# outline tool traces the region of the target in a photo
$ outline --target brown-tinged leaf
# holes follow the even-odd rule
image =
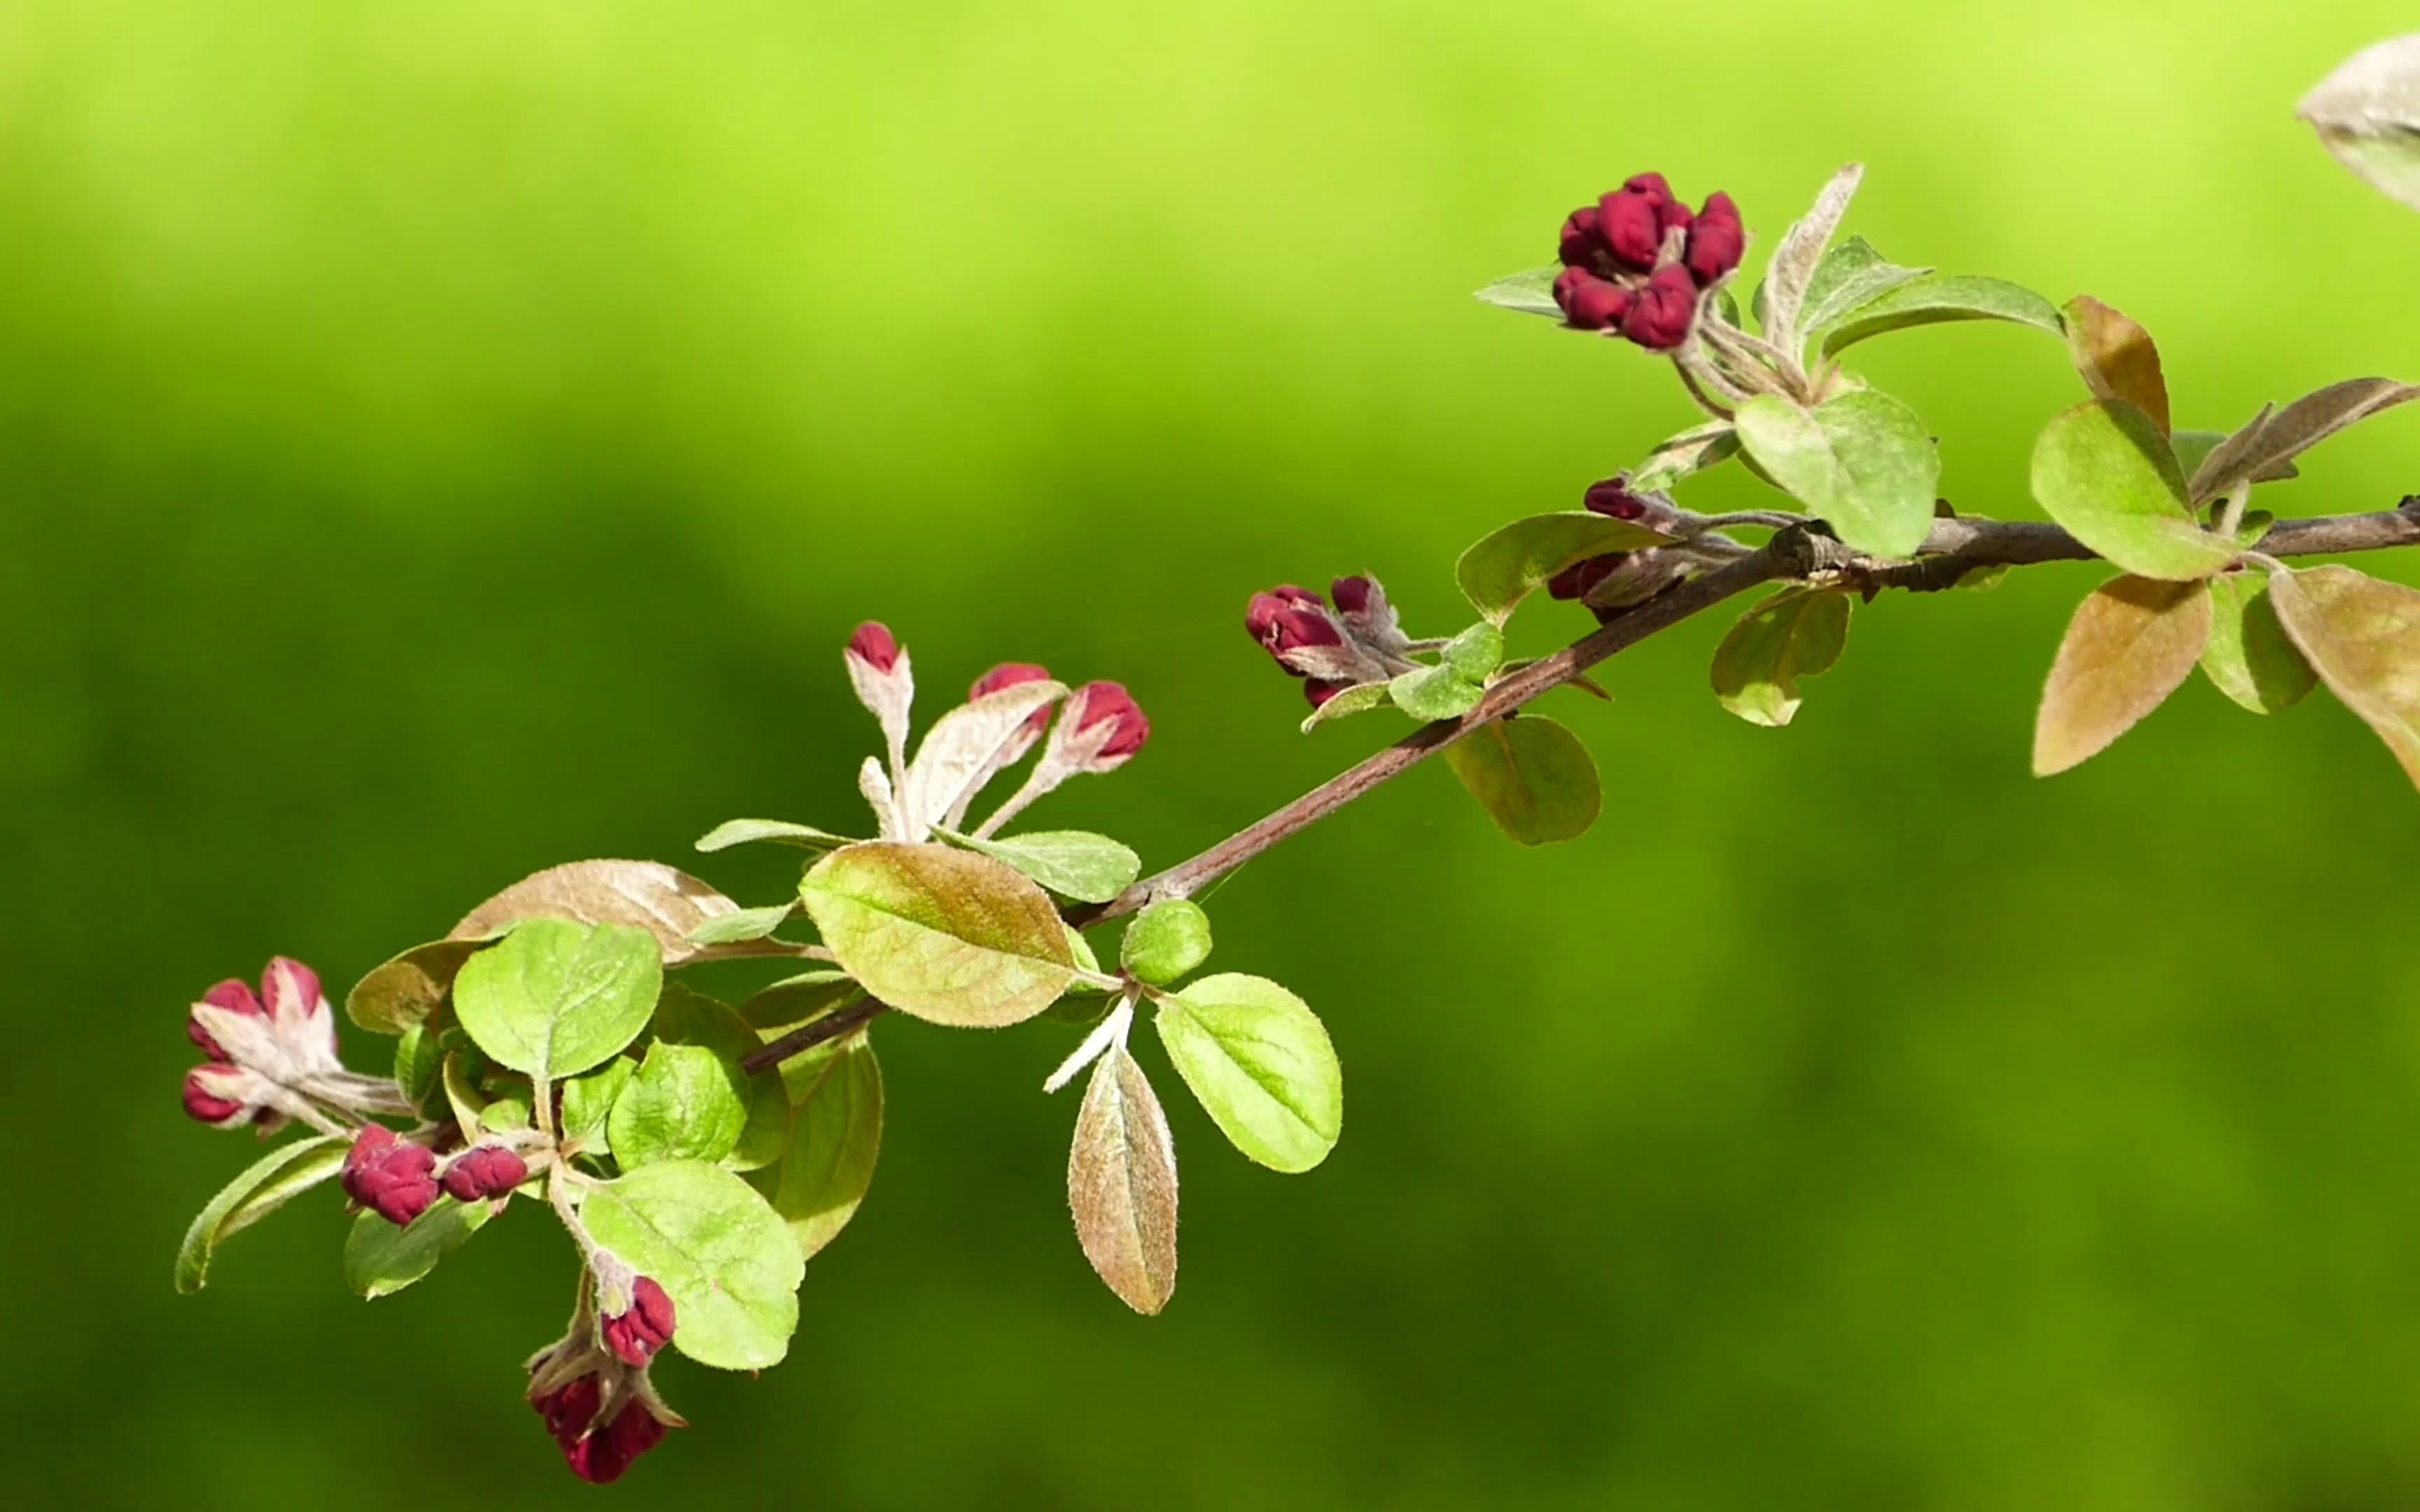
[[[479,904],[448,933],[450,941],[478,941],[490,938],[521,919],[551,917],[586,924],[610,923],[646,930],[659,940],[664,965],[676,966],[706,960],[791,951],[790,948],[765,939],[705,946],[689,937],[705,922],[741,913],[740,905],[701,879],[656,861],[598,859],[566,863],[531,875]]]
[[[459,968],[482,942],[477,940],[449,939],[413,947],[374,968],[352,988],[346,999],[347,1013],[360,1026],[381,1034],[399,1034],[427,1020],[443,1001]]]
[[[2201,662],[2206,676],[2225,696],[2252,712],[2264,714],[2282,710],[2300,702],[2316,686],[2317,674],[2287,635],[2273,606],[2266,575],[2247,571],[2224,573],[2208,579],[2212,594],[2212,630]]]
[[[2071,355],[2095,398],[2125,400],[2149,416],[2164,436],[2171,430],[2170,406],[2159,355],[2151,336],[2144,327],[2113,307],[2086,295],[2071,300],[2063,312]]]
[[[1149,1316],[1161,1311],[1172,1293],[1177,1269],[1177,1176],[1171,1139],[1161,1106],[1139,1064],[1123,1045],[1112,1045],[1095,1063],[1076,1126],[1068,1169],[1068,1194],[1078,1237],[1088,1260],[1111,1290],[1135,1310]]]
[[[2372,377],[2343,381],[2308,394],[2251,427],[2248,439],[2240,435],[2206,459],[2193,480],[2192,496],[2196,504],[2218,497],[2245,481],[2257,481],[2332,436],[2359,422],[2420,396],[2420,387],[2386,378]],[[2223,466],[2220,454],[2228,454]]]
[[[1032,881],[1001,860],[941,845],[875,842],[834,851],[809,871],[799,886],[802,903],[842,967],[872,995],[910,1015],[951,1026],[994,1027],[1014,1024],[1041,1011],[1073,981],[1077,970],[1066,930],[1047,895]]]
[[[2272,575],[2270,595],[2283,626],[2331,690],[2381,736],[2416,784],[2420,784],[2420,591],[2370,578],[2348,567],[2331,565]]]
[[[2052,670],[2038,720],[2033,759],[2034,773],[2042,777],[2069,769],[2101,751],[2167,698],[2193,671],[2211,635],[2211,610],[2208,587],[2200,581],[2170,582],[2125,575],[2100,587],[2082,603],[2071,621]]]

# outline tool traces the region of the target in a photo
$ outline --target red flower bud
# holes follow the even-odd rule
[[[441,1182],[444,1191],[460,1202],[467,1203],[509,1194],[527,1180],[529,1173],[526,1162],[516,1152],[500,1145],[481,1145],[458,1154],[448,1165]]]
[[[1675,265],[1659,270],[1651,278],[1622,321],[1622,335],[1646,349],[1663,351],[1677,347],[1684,342],[1693,325],[1699,290],[1687,269]]]
[[[1270,628],[1279,615],[1291,609],[1310,608],[1325,609],[1325,603],[1317,594],[1296,585],[1285,584],[1268,592],[1254,594],[1248,605],[1247,623],[1248,632],[1256,642],[1266,643]]]
[[[268,1010],[247,983],[236,979],[229,979],[213,985],[204,995],[201,1001],[229,1011],[255,1017],[268,1017]],[[188,1037],[209,1059],[225,1062],[231,1058],[197,1020],[188,1016]]]
[[[671,1299],[653,1278],[642,1275],[633,1282],[628,1308],[620,1314],[603,1316],[602,1332],[605,1344],[622,1362],[634,1367],[644,1367],[675,1335],[676,1311]]]
[[[1683,262],[1699,287],[1709,287],[1735,270],[1743,258],[1745,243],[1745,231],[1738,209],[1729,193],[1718,192],[1709,196],[1690,230]]]
[[[1650,502],[1629,492],[1626,478],[1618,477],[1601,481],[1590,486],[1584,495],[1584,505],[1590,511],[1625,521],[1639,521],[1651,512]]]
[[[624,1406],[611,1422],[566,1447],[566,1460],[575,1474],[591,1484],[607,1484],[618,1479],[635,1460],[661,1441],[666,1430],[641,1401],[633,1399]]]
[[[889,628],[879,622],[869,621],[860,625],[847,641],[846,652],[878,671],[890,672],[901,656],[899,643]]]
[[[1553,287],[1553,297],[1571,326],[1590,331],[1611,330],[1621,325],[1635,301],[1631,291],[1577,268],[1568,268],[1558,277]]]
[[[1649,172],[1634,176],[1625,182],[1622,192],[1643,197],[1659,204],[1671,204],[1673,197],[1668,180],[1660,173]]]
[[[1590,590],[1622,564],[1628,553],[1616,552],[1587,559],[1550,578],[1546,585],[1551,598],[1567,601],[1582,599]]]
[[[1038,664],[1011,662],[997,665],[980,677],[970,687],[969,699],[972,701],[1025,683],[1050,680],[1047,669]],[[1047,728],[1051,715],[1051,709],[1047,705],[1035,710],[1022,725],[1022,743],[1015,747],[1016,755],[1021,756]]]
[[[1123,685],[1112,681],[1094,681],[1078,688],[1070,701],[1075,710],[1075,730],[1078,734],[1092,730],[1107,721],[1115,721],[1114,729],[1099,751],[1098,760],[1112,764],[1124,761],[1140,749],[1148,738],[1150,728],[1147,718]]]
[[[1605,252],[1600,231],[1600,212],[1593,204],[1575,211],[1566,220],[1559,235],[1559,259],[1568,268],[1594,270]]]
[[[1305,691],[1311,705],[1315,709],[1323,706],[1331,699],[1353,685],[1345,680],[1306,679]]]
[[[1344,614],[1354,615],[1365,612],[1369,608],[1374,585],[1373,579],[1364,574],[1334,579],[1331,588],[1331,597],[1336,609]]]
[[[188,1116],[197,1121],[219,1126],[229,1126],[247,1110],[242,1100],[223,1096],[212,1085],[211,1067],[197,1067],[185,1077],[182,1088],[182,1105]]]
[[[435,1202],[440,1191],[433,1175],[435,1155],[427,1147],[401,1140],[391,1129],[372,1123],[358,1134],[345,1159],[339,1182],[350,1199],[399,1227],[408,1225]]]
[[[1616,263],[1632,271],[1644,272],[1652,269],[1657,261],[1665,228],[1663,213],[1671,202],[1668,189],[1659,197],[1652,193],[1627,189],[1602,196],[1599,202],[1599,229],[1602,242]],[[1660,183],[1657,176],[1641,176]]]
[[[1310,646],[1336,646],[1343,644],[1342,633],[1323,605],[1317,609],[1288,609],[1278,612],[1263,642],[1275,654]]]

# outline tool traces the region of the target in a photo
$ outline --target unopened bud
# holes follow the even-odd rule
[[[1253,594],[1248,606],[1247,631],[1256,642],[1266,644],[1270,629],[1279,616],[1288,610],[1305,608],[1324,609],[1324,602],[1316,594],[1296,585],[1283,584],[1273,590]]]
[[[1655,266],[1666,228],[1663,214],[1671,203],[1668,189],[1657,193],[1627,188],[1603,196],[1599,202],[1599,232],[1602,242],[1617,264],[1635,272],[1645,272]],[[1649,177],[1661,184],[1661,178],[1651,175],[1632,181],[1635,185]]]
[[[230,1127],[242,1120],[249,1109],[241,1098],[225,1095],[232,1088],[225,1086],[225,1077],[235,1074],[213,1066],[202,1066],[189,1072],[182,1085],[182,1105],[187,1115],[197,1121],[220,1127]]]
[[[1568,268],[1555,279],[1552,295],[1570,325],[1582,330],[1602,331],[1619,328],[1636,301],[1631,291],[1579,268]]]
[[[1560,232],[1559,249],[1560,261],[1568,268],[1590,270],[1595,268],[1603,250],[1600,229],[1600,213],[1596,206],[1591,205],[1574,211],[1567,219]]]
[[[1089,768],[1102,772],[1124,763],[1143,746],[1150,733],[1149,721],[1124,686],[1114,681],[1094,681],[1081,686],[1069,699],[1076,734],[1091,733],[1107,723],[1111,727]]]
[[[968,698],[971,702],[1022,684],[1051,679],[1047,669],[1038,664],[1011,662],[995,666],[970,685]],[[1047,704],[1034,710],[1021,727],[1021,732],[1010,748],[1001,753],[1001,765],[1019,758],[1047,728],[1051,714]]]
[[[346,1155],[339,1182],[350,1199],[399,1227],[410,1225],[437,1199],[440,1188],[433,1175],[435,1155],[427,1147],[403,1140],[383,1125],[372,1124],[363,1128]]]
[[[460,1202],[467,1203],[507,1195],[527,1181],[529,1173],[526,1162],[515,1151],[500,1145],[482,1145],[456,1156],[447,1165],[441,1183],[444,1191]]]
[[[1322,707],[1338,694],[1355,685],[1342,679],[1306,679],[1304,686],[1307,698],[1311,707],[1315,709]]]
[[[268,1017],[268,1010],[246,982],[229,978],[214,985],[205,994],[201,1001],[227,1011],[260,1018]],[[224,1062],[232,1058],[197,1019],[189,1015],[187,1031],[189,1039],[212,1060]]]
[[[1331,588],[1331,600],[1338,610],[1346,615],[1356,615],[1368,612],[1375,586],[1373,579],[1366,575],[1354,575],[1334,579]]]
[[[667,1428],[641,1400],[631,1399],[609,1422],[566,1448],[566,1464],[580,1478],[593,1484],[607,1484],[618,1479],[633,1462],[661,1441]]]
[[[602,1315],[601,1332],[606,1344],[615,1356],[633,1367],[644,1366],[673,1336],[675,1329],[675,1309],[671,1299],[652,1277],[640,1275],[631,1283],[628,1306],[622,1313]]]
[[[1629,553],[1615,552],[1587,559],[1551,577],[1546,585],[1550,597],[1564,602],[1583,599],[1588,592],[1618,567]]]
[[[1693,280],[1700,288],[1713,286],[1738,268],[1745,248],[1745,231],[1738,208],[1727,193],[1717,192],[1710,195],[1689,229],[1684,262]]]
[[[1683,344],[1694,323],[1699,289],[1687,269],[1676,265],[1658,270],[1640,291],[1621,325],[1623,336],[1649,350],[1668,351]]]
[[[897,663],[902,649],[890,629],[880,622],[870,621],[860,624],[845,647],[847,654],[877,671],[890,672]]]

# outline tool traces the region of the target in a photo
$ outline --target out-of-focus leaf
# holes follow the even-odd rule
[[[1630,486],[1638,491],[1664,491],[1692,474],[1715,467],[1738,453],[1739,441],[1735,427],[1729,421],[1714,421],[1678,434],[1658,444],[1630,473]]]
[[[1917,326],[1969,320],[1998,320],[2029,326],[2063,339],[2066,331],[2057,308],[2040,295],[2007,281],[1978,275],[1932,273],[1909,281],[1871,301],[1841,321],[1823,339],[1822,351],[1827,359],[1870,337]]]
[[[694,1161],[668,1161],[642,1167],[590,1192],[581,1214],[595,1241],[663,1288],[675,1305],[674,1348],[703,1365],[734,1370],[758,1370],[780,1363],[798,1320],[796,1290],[803,1274],[803,1258],[787,1225],[746,1180],[719,1165]]]
[[[1077,1121],[1068,1165],[1068,1195],[1078,1238],[1088,1261],[1115,1294],[1136,1311],[1151,1316],[1160,1311],[1172,1294],[1177,1270],[1177,1176],[1171,1139],[1161,1106],[1141,1069],[1123,1046],[1113,1044],[1095,1063]]]
[[[2320,82],[2300,104],[2297,115],[2312,124],[2330,151],[2372,187],[2407,206],[2420,209],[2420,34],[2399,37],[2363,50]]]
[[[2171,428],[2169,401],[2159,354],[2150,333],[2140,324],[2115,308],[2088,296],[2078,296],[2064,308],[2063,316],[2071,354],[2079,372],[2096,399],[2125,401],[2144,412],[2164,436]]]
[[[1628,551],[1668,543],[1668,538],[1637,524],[1585,510],[1528,517],[1498,529],[1466,549],[1456,563],[1457,581],[1468,600],[1492,625],[1502,625],[1523,598],[1564,569],[1589,558],[1615,551]]]
[[[1912,557],[1931,529],[1940,465],[1938,451],[1920,418],[1902,402],[1876,391],[1859,390],[1839,394],[1810,411],[1778,396],[1761,395],[1741,406],[1736,420],[1745,450],[1768,475],[1813,514],[1828,521],[1841,540],[1859,550],[1888,557]]]
[[[788,1147],[779,1163],[758,1173],[753,1180],[787,1225],[803,1257],[811,1259],[846,1227],[867,1193],[879,1151],[883,1117],[883,1086],[878,1064],[868,1037],[861,1030],[797,1059],[812,1067],[814,1074],[799,1083]]]
[[[461,1245],[489,1221],[502,1204],[489,1199],[462,1205],[450,1196],[441,1196],[408,1226],[399,1227],[369,1211],[357,1214],[344,1247],[343,1265],[347,1286],[363,1298],[373,1300],[399,1291],[427,1275],[445,1256]]]
[[[1113,900],[1140,874],[1140,859],[1130,848],[1106,836],[1082,831],[1041,831],[985,840],[937,828],[936,833],[951,843],[1005,862],[1052,892],[1080,902],[1099,903]]]
[[[478,905],[449,933],[449,939],[477,941],[492,938],[516,922],[533,918],[566,919],[580,923],[618,925],[646,930],[659,943],[664,965],[681,965],[699,959],[764,953],[751,945],[710,947],[694,944],[690,933],[711,918],[739,913],[739,905],[702,880],[658,862],[603,859],[567,863],[532,875]]]
[[[1046,1009],[1074,979],[1074,960],[1057,910],[1037,885],[1001,861],[940,845],[877,842],[837,851],[813,867],[801,883],[801,901],[839,964],[873,995],[901,1011],[944,1025],[997,1027],[1019,1022]]]
[[[397,1034],[427,1020],[442,1003],[461,964],[480,947],[477,941],[449,939],[417,946],[392,958],[365,976],[346,996],[348,1015],[360,1026],[382,1034]]]
[[[1717,698],[1727,709],[1752,723],[1779,728],[1790,723],[1800,704],[1797,678],[1821,674],[1834,665],[1842,652],[1851,616],[1851,599],[1846,594],[1791,589],[1764,600],[1743,615],[1715,652],[1710,677]]]
[[[1475,292],[1474,298],[1483,302],[1516,311],[1562,320],[1562,313],[1553,299],[1552,286],[1562,270],[1559,264],[1528,270],[1496,280]]]
[[[2416,784],[2420,784],[2420,591],[2369,578],[2346,566],[2329,565],[2272,575],[2269,594],[2282,625],[2328,687],[2380,735]]]
[[[473,957],[455,980],[455,1013],[463,1029],[489,1058],[512,1070],[555,1080],[601,1065],[628,1044],[647,1026],[661,988],[663,975],[655,937],[636,928],[609,923],[585,926],[555,918],[533,918],[514,926],[503,941]]]
[[[2316,686],[2317,674],[2288,636],[2274,610],[2265,576],[2247,572],[2228,572],[2208,579],[2212,600],[2212,628],[2200,666],[2213,686],[2232,701],[2255,713],[2272,713],[2296,704]]]
[[[2096,400],[2076,407],[2055,418],[2039,437],[2032,458],[2031,486],[2038,501],[2082,543],[2133,576],[2185,581],[2206,577],[2231,563],[2240,552],[2233,541],[2200,529],[2188,504],[2185,486],[2173,452],[2149,416],[2124,401]]]
[[[349,1141],[337,1135],[317,1135],[277,1147],[250,1165],[218,1192],[190,1224],[183,1237],[175,1267],[175,1288],[183,1294],[202,1289],[218,1245],[240,1230],[270,1213],[295,1196],[337,1175],[349,1147]]]
[[[2212,630],[2211,596],[2204,582],[2168,582],[2129,576],[2111,580],[2086,597],[2074,615],[2055,658],[2039,715],[2033,756],[2034,772],[2042,777],[2069,769],[2101,751],[2162,702],[2192,673]]]
[[[726,821],[696,841],[694,848],[703,853],[717,852],[745,843],[757,842],[782,843],[816,851],[831,850],[855,841],[811,825],[775,820],[743,818]]]
[[[1323,1162],[1342,1134],[1342,1069],[1325,1026],[1302,1000],[1278,983],[1254,976],[1228,973],[1206,977],[1160,1000],[1155,1023],[1171,1061],[1199,1102],[1239,1150],[1257,1163],[1286,1173],[1305,1172]]]
[[[1507,835],[1522,844],[1536,845],[1577,838],[1594,823],[1603,802],[1595,764],[1578,738],[1554,720],[1528,715],[1491,722],[1447,748],[1444,755],[1449,766]]]

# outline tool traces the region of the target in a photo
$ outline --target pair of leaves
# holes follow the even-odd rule
[[[591,1190],[580,1211],[591,1238],[643,1274],[656,1278],[674,1303],[678,1324],[672,1346],[697,1363],[719,1368],[754,1371],[780,1363],[798,1320],[797,1290],[805,1263],[788,1225],[747,1180],[719,1165],[700,1161],[672,1160],[646,1165]]]
[[[1076,980],[1078,964],[1057,910],[1037,884],[1001,860],[942,845],[876,842],[844,848],[826,856],[809,871],[799,886],[802,903],[841,966],[871,995],[910,1015],[951,1026],[998,1027],[1018,1023],[1043,1011]]]
[[[1779,593],[1753,607],[1735,624],[1715,653],[1710,676],[1721,705],[1748,722],[1776,728],[1789,725],[1799,706],[1798,678],[1821,674],[1836,664],[1844,648],[1853,602],[1847,594],[1796,588]]]
[[[1767,476],[1830,526],[1843,542],[1861,551],[1890,557],[1914,556],[1931,532],[1940,472],[1939,452],[1921,419],[1902,402],[1873,390],[1852,390],[1809,409],[1776,395],[1757,395],[1739,408],[1736,424],[1746,454]]]
[[[1445,762],[1502,831],[1520,844],[1535,845],[1576,839],[1592,825],[1602,808],[1602,791],[1594,761],[1579,739],[1559,722],[1531,714],[1491,721],[1445,749]]]

